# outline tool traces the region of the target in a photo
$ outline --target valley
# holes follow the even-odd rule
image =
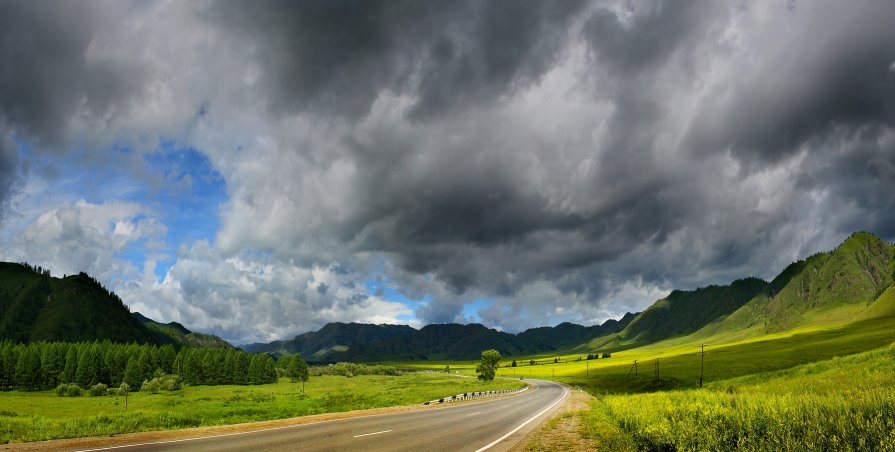
[[[126,335],[149,345],[123,347],[94,342],[73,347],[74,359],[58,351],[57,368],[88,352],[116,360],[118,367],[98,366],[96,378],[117,379],[132,350],[142,350],[139,363],[146,377],[158,363],[157,375],[186,375],[186,384],[169,390],[131,391],[126,411],[121,393],[91,397],[59,397],[52,391],[22,391],[20,369],[30,349],[13,341],[55,330],[40,326],[57,318],[58,304],[28,303],[36,294],[69,294],[64,309],[107,309],[120,313],[121,301],[84,275],[57,279],[25,267],[6,264],[0,280],[14,296],[4,302],[6,341],[1,355],[7,387],[19,390],[0,392],[0,441],[9,443],[244,423],[393,406],[420,406],[422,402],[468,391],[519,388],[529,379],[555,381],[588,394],[588,408],[565,414],[582,440],[611,445],[613,450],[801,449],[809,443],[823,449],[854,450],[893,448],[895,357],[895,247],[870,234],[856,233],[835,249],[794,263],[769,282],[749,277],[726,285],[674,291],[642,312],[588,327],[568,323],[510,334],[478,325],[428,325],[418,330],[407,326],[334,323],[288,340],[242,346],[251,356],[212,336],[199,335],[176,323],[162,324],[135,313],[132,331],[106,329],[101,321],[73,336],[103,339],[102,334]],[[496,349],[502,356],[494,381],[484,382],[471,378],[477,375],[478,356],[484,349]],[[306,394],[288,375],[290,361],[303,355],[311,364]],[[263,365],[263,377],[226,377],[250,357]],[[39,353],[45,359],[38,382],[56,375],[47,369],[46,352]],[[90,374],[79,370],[77,380],[89,388]],[[90,288],[91,297],[77,297],[81,287]],[[31,329],[20,319],[34,319]],[[542,429],[557,428],[553,421]],[[58,382],[70,381],[61,373]]]

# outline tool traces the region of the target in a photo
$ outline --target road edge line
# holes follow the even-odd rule
[[[564,392],[562,396],[552,404],[531,418],[496,440],[476,450],[475,452],[481,452],[491,448],[518,431],[528,424],[536,419],[548,411],[561,402],[568,396],[569,392],[568,388],[563,385],[559,385],[563,388]]]

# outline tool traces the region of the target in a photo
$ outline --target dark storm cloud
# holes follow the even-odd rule
[[[607,65],[607,73],[615,75],[630,75],[663,64],[675,53],[691,46],[686,41],[707,33],[703,28],[708,20],[723,10],[721,4],[716,2],[702,2],[696,0],[664,1],[638,3],[636,10],[632,4],[628,5],[628,12],[632,17],[626,21],[615,12],[604,8],[597,9],[583,27],[582,31],[592,49],[596,54],[600,65]]]
[[[288,329],[286,297],[312,311],[343,307],[359,320],[370,305],[396,316],[401,310],[375,297],[356,295],[370,273],[394,284],[394,289],[420,302],[416,317],[425,323],[464,320],[464,305],[478,298],[497,298],[502,303],[483,314],[490,321],[539,313],[514,324],[540,323],[577,309],[581,321],[645,306],[660,291],[724,282],[750,274],[771,277],[793,259],[830,247],[851,231],[862,228],[895,239],[895,40],[895,5],[890,2],[748,2],[731,6],[720,2],[366,1],[250,2],[221,1],[199,4],[138,4],[132,9],[92,3],[0,2],[0,204],[9,198],[19,165],[16,139],[45,152],[64,152],[91,134],[84,122],[153,138],[170,134],[200,150],[226,179],[229,198],[220,208],[221,230],[202,265],[232,267],[209,309],[190,308],[220,270],[188,272],[189,258],[173,266],[169,298],[195,319],[225,317],[261,302],[280,331]],[[271,256],[271,266],[303,274],[256,294],[235,283],[245,271],[229,261],[245,252]],[[99,40],[108,23],[127,24]],[[164,128],[189,116],[191,124]],[[118,114],[130,108],[149,117]]]
[[[87,52],[96,31],[102,27],[103,16],[96,2],[4,1],[0,3],[0,55],[4,68],[0,73],[0,114],[20,137],[33,140],[38,147],[60,151],[68,144],[67,128],[76,115],[99,121],[116,114],[116,107],[138,93],[140,76],[138,71],[115,60],[88,60]]]
[[[389,1],[320,1],[301,2],[217,2],[207,14],[208,19],[243,33],[257,44],[257,61],[265,67],[264,77],[271,87],[269,100],[274,108],[289,111],[320,112],[356,118],[367,114],[372,104],[383,91],[413,94],[417,99],[409,114],[416,118],[426,118],[496,100],[538,80],[553,64],[560,55],[571,18],[584,5],[580,0],[551,3],[536,1],[449,2]]]
[[[826,141],[833,140],[844,130],[856,131],[866,127],[891,126],[895,120],[895,75],[890,68],[895,60],[895,42],[892,25],[895,21],[895,5],[883,1],[857,4],[828,4],[821,11],[802,11],[808,4],[798,4],[791,14],[800,26],[810,28],[810,32],[789,37],[776,32],[773,41],[766,43],[767,56],[754,67],[744,66],[741,76],[725,85],[727,93],[717,92],[719,100],[708,105],[698,123],[701,127],[693,130],[689,144],[696,153],[714,152],[720,149],[730,149],[734,156],[747,164],[772,164],[798,151],[803,144],[815,149],[823,149]]]
[[[119,108],[139,93],[141,76],[137,69],[119,60],[88,57],[88,49],[96,32],[108,18],[102,13],[103,7],[96,2],[0,1],[0,117],[0,131],[5,131],[0,143],[0,205],[6,202],[15,186],[18,153],[16,140],[40,151],[62,152],[85,141],[83,137],[72,136],[69,129],[75,120],[102,124],[119,114]]]

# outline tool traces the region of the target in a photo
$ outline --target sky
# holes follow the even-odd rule
[[[643,309],[675,289],[691,289],[750,276],[770,279],[791,262],[834,247],[855,231],[870,231],[891,242],[895,234],[895,3],[884,1],[400,1],[0,1],[0,260],[30,263],[51,269],[55,277],[85,271],[121,296],[131,309],[163,322],[175,321],[237,344],[285,339],[335,321],[410,324],[476,322],[510,332],[567,321],[590,325]]]

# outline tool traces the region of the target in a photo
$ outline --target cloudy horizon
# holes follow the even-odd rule
[[[119,294],[133,311],[239,343],[287,339],[333,321],[410,324],[476,322],[510,332],[568,321],[591,326],[642,309],[676,289],[690,289],[749,276],[770,279],[791,262],[835,247],[854,231],[867,231],[895,241],[895,6],[892,2],[534,1],[356,1],[257,2],[0,1],[0,261],[24,261],[52,269],[54,276],[85,271]]]

